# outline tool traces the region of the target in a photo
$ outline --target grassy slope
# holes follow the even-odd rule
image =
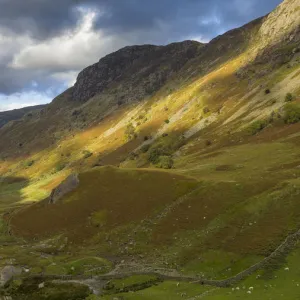
[[[20,126],[28,126],[30,134],[21,149],[15,146],[22,142],[22,136],[4,132],[1,153],[0,175],[6,180],[0,181],[1,212],[44,199],[56,185],[72,172],[81,172],[79,189],[66,196],[60,204],[49,208],[43,202],[18,212],[12,219],[12,227],[15,237],[10,237],[6,223],[1,224],[1,238],[9,245],[1,250],[4,266],[13,256],[17,264],[27,265],[33,274],[41,272],[63,274],[72,272],[69,266],[85,258],[98,257],[152,264],[159,267],[174,268],[185,274],[199,274],[206,278],[221,279],[234,275],[266,256],[290,233],[299,229],[300,221],[299,201],[300,193],[300,146],[299,124],[288,125],[278,118],[256,135],[249,135],[248,126],[255,120],[269,119],[272,113],[281,115],[286,93],[293,93],[295,103],[299,103],[299,55],[289,62],[275,68],[263,77],[257,75],[269,67],[268,63],[253,65],[247,79],[236,78],[236,73],[248,63],[248,55],[254,50],[245,48],[243,53],[232,52],[219,63],[213,63],[211,69],[196,60],[189,64],[181,77],[187,78],[193,73],[200,74],[187,80],[174,78],[162,89],[140,104],[126,105],[102,117],[110,108],[106,102],[97,103],[102,99],[93,99],[82,107],[82,115],[74,119],[71,113],[66,114],[54,104],[49,113],[52,117],[38,127],[51,133],[38,139],[36,121],[12,125],[11,132],[20,132]],[[240,290],[223,289],[213,290],[201,298],[210,299],[238,299],[244,297],[259,299],[262,294],[267,299],[298,299],[297,282],[300,273],[292,267],[299,262],[299,248],[289,255],[287,262],[256,280],[256,274],[239,285]],[[186,145],[173,155],[175,169],[163,172],[129,169],[99,168],[90,171],[93,165],[110,164],[123,167],[151,167],[147,161],[147,155],[136,151],[139,157],[129,158],[129,154],[144,142],[144,136],[160,137],[164,132],[176,137],[192,129],[194,134],[186,139]],[[121,295],[126,299],[187,299],[213,289],[192,284],[166,282],[139,292]],[[134,125],[138,138],[128,142],[124,133],[129,122]],[[83,273],[99,265],[97,261],[79,267],[78,272]],[[77,129],[69,132],[64,126],[71,121]],[[254,286],[252,294],[247,294],[243,287]],[[82,126],[84,118],[93,120],[89,126]],[[54,133],[50,125],[55,122],[59,130]],[[71,106],[66,95],[64,106]],[[175,202],[188,192],[184,201]],[[272,93],[265,95],[265,88],[270,88]],[[93,155],[84,157],[87,150]],[[291,271],[284,271],[287,264]],[[101,122],[95,116],[101,114]],[[105,270],[110,268],[108,261]]]

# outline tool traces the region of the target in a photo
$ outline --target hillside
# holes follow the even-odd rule
[[[8,111],[4,111],[0,112],[0,128],[6,124],[7,123],[11,121],[17,120],[22,118],[25,114],[29,113],[32,111],[36,110],[40,110],[45,106],[43,105],[39,105],[35,106],[32,106],[19,109],[10,110]]]
[[[79,73],[75,85],[57,97],[46,107],[0,128],[0,209],[3,216],[0,228],[0,238],[6,246],[0,250],[2,267],[12,264],[26,269],[21,282],[16,280],[2,292],[24,299],[74,299],[155,299],[238,299],[245,297],[256,299],[298,299],[300,292],[300,274],[297,267],[300,257],[299,239],[300,219],[300,0],[285,0],[272,13],[217,37],[207,44],[189,41],[162,46],[147,45],[126,47],[108,55]],[[86,285],[102,295],[91,295]],[[63,280],[65,284],[59,285],[53,279]],[[35,288],[41,283],[45,283],[45,289]]]

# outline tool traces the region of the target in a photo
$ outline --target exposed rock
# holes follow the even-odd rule
[[[13,276],[18,275],[20,275],[22,272],[21,268],[19,268],[14,266],[8,265],[10,266],[6,266],[1,270],[0,277],[0,286],[4,286],[7,282],[11,280]]]
[[[202,44],[195,41],[185,41],[180,43],[175,43],[165,46],[144,45],[140,46],[128,46],[104,57],[97,63],[85,69],[79,74],[73,90],[73,99],[79,101],[85,101],[105,90],[109,85],[113,83],[118,92],[120,100],[123,99],[127,102],[139,100],[156,91],[165,83],[167,79],[182,68],[188,61],[196,56],[199,52],[198,50],[202,48]]]
[[[285,0],[272,12],[266,16],[264,21],[260,29],[261,42],[264,44],[268,43],[273,44],[280,42],[284,40],[290,42],[294,41],[299,41],[300,37],[299,33],[300,31],[300,15],[299,11],[300,1],[298,0]]]
[[[53,204],[55,203],[63,197],[63,196],[72,191],[78,186],[79,182],[78,175],[76,174],[72,174],[66,178],[61,184],[54,189],[52,191],[50,196],[49,197],[49,204]]]

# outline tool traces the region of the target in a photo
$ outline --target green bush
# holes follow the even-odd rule
[[[134,152],[132,152],[128,155],[128,159],[131,160],[135,160],[138,156],[138,154]]]
[[[126,128],[125,131],[125,137],[127,141],[129,141],[137,137],[137,135],[135,129],[135,128],[132,123],[129,123]]]
[[[57,164],[55,168],[57,173],[58,172],[59,172],[63,170],[66,166],[66,164],[64,163],[61,163]]]
[[[163,154],[162,150],[158,148],[154,148],[150,150],[148,157],[148,161],[154,164],[157,164],[159,161],[160,156]]]
[[[86,159],[92,156],[94,154],[88,150],[84,150],[83,153],[83,158]]]
[[[285,105],[284,110],[285,114],[284,116],[284,120],[286,124],[293,124],[299,122],[300,122],[300,105],[296,103],[289,103]]]
[[[31,161],[27,161],[25,164],[26,167],[30,167],[36,162],[33,160],[29,160]]]
[[[268,125],[268,121],[266,120],[257,120],[250,124],[248,128],[247,127],[247,132],[248,130],[249,134],[254,135],[261,131]]]
[[[206,140],[205,144],[207,147],[212,145],[212,144],[211,140]]]
[[[210,110],[208,107],[204,107],[203,109],[203,113],[206,114],[207,114],[211,111]]]
[[[173,157],[167,156],[161,156],[160,155],[159,160],[157,164],[157,167],[164,169],[171,169],[173,167],[174,163],[173,159],[171,158]]]
[[[171,123],[170,122],[169,118],[168,120],[167,118],[164,122],[167,124]]]
[[[148,152],[148,151],[150,148],[150,144],[145,144],[147,145],[143,145],[141,148],[141,152],[144,153]]]
[[[285,97],[285,102],[289,102],[293,101],[294,98],[292,94],[291,93],[287,93]]]
[[[150,148],[148,152],[148,161],[153,164],[158,164],[159,162],[160,156],[170,156],[182,146],[184,145],[185,141],[184,137],[174,133],[175,134],[171,134],[158,138],[155,142]]]

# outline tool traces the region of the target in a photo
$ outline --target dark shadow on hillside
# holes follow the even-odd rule
[[[20,207],[20,202],[22,199],[22,189],[28,186],[29,182],[27,178],[21,177],[0,177],[0,214],[4,214],[10,211],[15,208]]]

